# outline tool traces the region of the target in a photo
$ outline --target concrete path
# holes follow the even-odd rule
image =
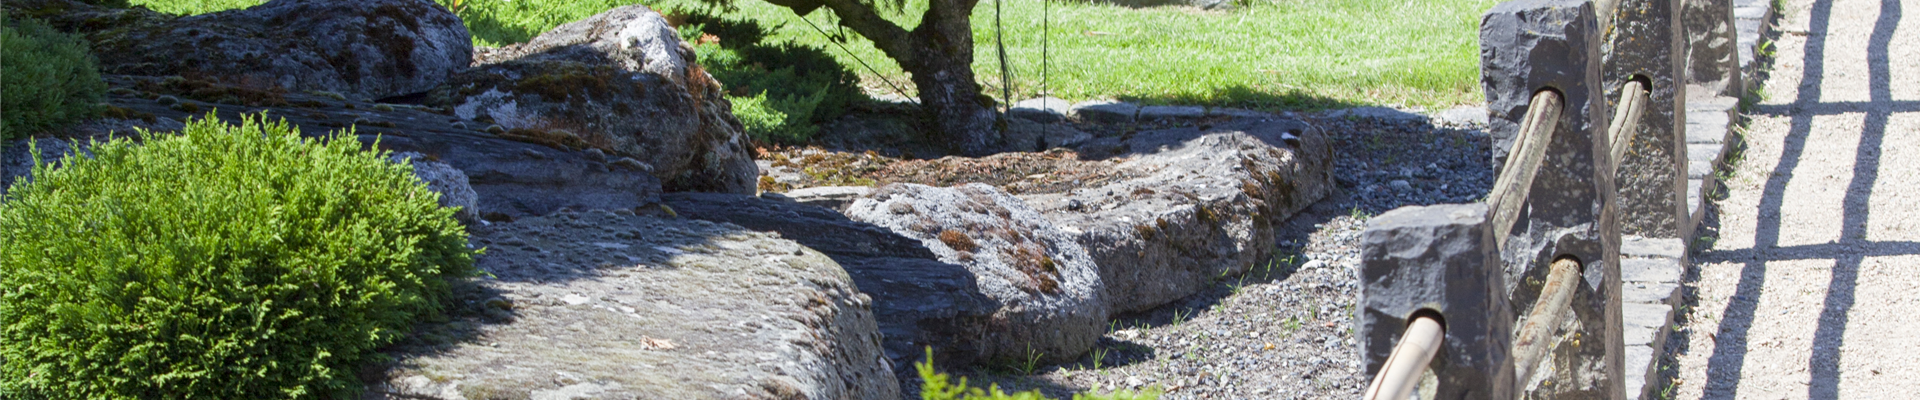
[[[1909,315],[1920,308],[1920,18],[1907,18],[1902,12],[1920,12],[1920,0],[1789,0],[1780,23],[1772,70],[1763,83],[1766,99],[1746,113],[1750,118],[1743,157],[1728,180],[1716,214],[1703,227],[1714,243],[1693,256],[1681,329],[1669,348],[1677,361],[1669,386],[1660,390],[1679,399],[1903,399],[1920,397],[1912,384],[1920,375],[1920,316]]]

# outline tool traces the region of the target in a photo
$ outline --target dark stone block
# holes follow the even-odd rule
[[[1366,360],[1368,377],[1378,374],[1413,315],[1426,308],[1440,313],[1446,327],[1444,344],[1432,367],[1438,381],[1435,399],[1512,399],[1514,368],[1510,353],[1513,328],[1507,297],[1500,295],[1506,286],[1493,241],[1487,206],[1483,203],[1398,208],[1371,219],[1361,237],[1362,255],[1362,305],[1366,308],[1358,320],[1361,352]]]
[[[1685,107],[1686,89],[1684,59],[1685,42],[1679,17],[1682,13],[1681,0],[1643,0],[1622,3],[1614,10],[1613,27],[1609,31],[1610,53],[1605,56],[1603,76],[1608,88],[1606,99],[1617,102],[1625,82],[1640,80],[1648,85],[1648,102],[1632,135],[1632,146],[1622,159],[1616,161],[1622,219],[1621,229],[1624,234],[1648,237],[1685,237],[1686,207],[1685,167],[1687,158]]]
[[[1499,4],[1485,15],[1481,29],[1483,86],[1487,95],[1496,169],[1505,164],[1534,92],[1553,89],[1563,96],[1565,106],[1522,210],[1501,252],[1517,325],[1537,298],[1551,261],[1566,255],[1581,261],[1583,284],[1576,286],[1572,307],[1579,340],[1555,341],[1562,346],[1550,350],[1552,359],[1540,362],[1552,370],[1536,373],[1534,382],[1515,382],[1527,397],[1570,398],[1619,398],[1624,391],[1618,253],[1620,238],[1614,178],[1606,122],[1610,114],[1600,78],[1600,30],[1592,2],[1579,0],[1518,0]],[[1553,385],[1532,385],[1543,377]]]

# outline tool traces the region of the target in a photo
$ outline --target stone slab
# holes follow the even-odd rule
[[[1662,333],[1670,320],[1672,308],[1664,304],[1623,303],[1623,319],[1625,323],[1623,341],[1628,346],[1644,346],[1653,344],[1655,333]]]
[[[1679,282],[1681,273],[1679,260],[1668,258],[1622,258],[1622,277],[1624,282],[1638,282],[1675,283]]]
[[[1052,97],[1041,97],[1016,102],[1009,112],[1010,115],[1044,123],[1063,122],[1071,112],[1071,104],[1065,100]]]
[[[1621,256],[1651,257],[1684,258],[1686,249],[1684,241],[1676,238],[1648,238],[1633,236],[1628,236],[1622,240],[1621,251]]]
[[[1102,123],[1120,123],[1133,122],[1137,116],[1141,107],[1131,103],[1112,101],[1089,101],[1075,104],[1070,107],[1071,114],[1082,121]]]
[[[1205,107],[1197,106],[1146,106],[1140,107],[1136,118],[1143,119],[1189,119],[1202,118],[1207,116],[1207,111]]]
[[[1670,282],[1661,283],[1651,282],[1626,282],[1623,287],[1623,302],[1631,302],[1651,304],[1663,304],[1674,305],[1679,301],[1678,283]]]
[[[1645,393],[1648,382],[1652,382],[1657,376],[1654,370],[1649,369],[1646,374],[1631,373],[1625,378],[1627,398],[1631,400],[1646,398],[1653,398]],[[1648,346],[1629,346],[1626,350],[1626,362],[1630,365],[1654,365],[1654,349]]]
[[[1723,144],[1713,143],[1705,144],[1688,144],[1688,161],[1714,162],[1722,159],[1726,148]]]

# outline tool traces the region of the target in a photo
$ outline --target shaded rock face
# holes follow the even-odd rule
[[[1331,149],[1321,134],[1303,122],[1293,120],[1245,119],[1206,129],[1182,128],[1142,132],[1124,141],[1113,138],[1098,139],[1082,145],[1082,154],[1110,155],[1123,160],[1117,167],[1134,173],[1135,177],[1101,186],[1060,193],[1022,196],[1056,225],[1067,227],[1073,238],[1095,258],[1113,312],[1143,311],[1198,292],[1220,275],[1240,273],[1270,261],[1275,225],[1324,197],[1331,190]]]
[[[906,365],[919,361],[931,347],[936,361],[951,365],[967,365],[987,352],[982,342],[1001,303],[982,293],[975,277],[965,266],[943,262],[919,240],[906,237],[886,228],[852,220],[834,210],[810,205],[745,195],[706,193],[669,193],[661,196],[663,202],[683,217],[736,224],[752,230],[772,232],[824,253],[845,268],[862,292],[873,297],[872,310],[884,339],[885,352],[904,380],[919,380]]]
[[[367,399],[614,398],[675,399],[893,399],[901,397],[891,366],[882,354],[868,296],[859,293],[848,274],[825,255],[774,235],[705,221],[592,212],[558,214],[473,229],[473,240],[490,249],[476,264],[496,277],[478,283],[500,297],[470,305],[504,317],[472,321],[471,338],[437,346],[416,346],[396,351],[394,367],[370,379]]]
[[[206,116],[202,111],[187,112],[182,109],[217,110],[217,117],[236,124],[244,115],[267,111],[270,119],[284,119],[304,135],[319,137],[351,126],[362,143],[397,152],[416,152],[459,171],[475,194],[473,211],[481,216],[514,217],[546,215],[558,210],[631,209],[657,202],[661,187],[660,181],[642,170],[595,151],[568,150],[505,138],[480,130],[453,117],[404,106],[387,106],[389,111],[379,111],[380,105],[298,93],[285,93],[277,102],[288,106],[263,107],[209,103],[187,97],[166,101],[171,95],[131,91],[108,94],[107,104],[152,117],[157,123],[135,124],[160,133],[180,129],[178,122]],[[106,79],[113,87],[154,87],[139,82],[159,82],[159,78],[110,76]],[[43,152],[52,150],[48,145],[55,139],[42,139]],[[114,128],[123,135],[132,129]],[[18,159],[9,154],[7,164]],[[16,148],[8,145],[7,153]]]
[[[1109,312],[1100,274],[1093,259],[1067,231],[1058,228],[1021,200],[990,185],[976,184],[945,188],[913,184],[895,184],[881,187],[849,206],[846,214],[850,219],[884,227],[906,237],[917,239],[943,262],[962,265],[976,277],[980,292],[1000,303],[982,339],[981,358],[992,360],[1025,360],[1034,356],[1048,363],[1067,362],[1088,350],[1103,332]]]
[[[693,62],[692,53],[659,14],[641,5],[613,9],[583,20],[563,25],[524,44],[484,52],[475,68],[457,75],[427,96],[432,105],[452,108],[458,117],[501,125],[508,133],[580,148],[591,147],[643,161],[670,191],[754,193],[758,172],[747,145],[747,138],[716,82]]]
[[[140,9],[107,9],[64,0],[21,0],[9,8],[47,19],[61,30],[81,32],[91,41],[104,73],[157,76],[178,75],[256,88],[282,88],[294,91],[327,91],[358,99],[372,99],[427,91],[470,64],[472,51],[470,34],[457,16],[431,0],[371,0],[348,2],[325,0],[275,0],[250,8],[181,17]]]

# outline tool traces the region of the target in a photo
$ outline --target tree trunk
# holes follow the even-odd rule
[[[919,25],[908,36],[913,57],[895,57],[906,71],[910,72],[919,94],[922,110],[930,119],[938,134],[969,156],[982,156],[1003,147],[1002,139],[993,125],[995,115],[981,95],[981,89],[971,69],[973,44],[970,20],[970,13],[977,0],[934,0]]]
[[[938,136],[969,156],[985,155],[1002,147],[1002,140],[994,126],[995,115],[988,106],[990,101],[981,97],[981,89],[971,69],[973,45],[970,16],[979,0],[931,0],[918,28],[908,31],[880,16],[873,0],[766,0],[774,4],[790,8],[802,15],[823,6],[833,10],[842,25],[873,41],[875,46],[913,75],[912,79],[918,89],[923,112],[930,120]]]

